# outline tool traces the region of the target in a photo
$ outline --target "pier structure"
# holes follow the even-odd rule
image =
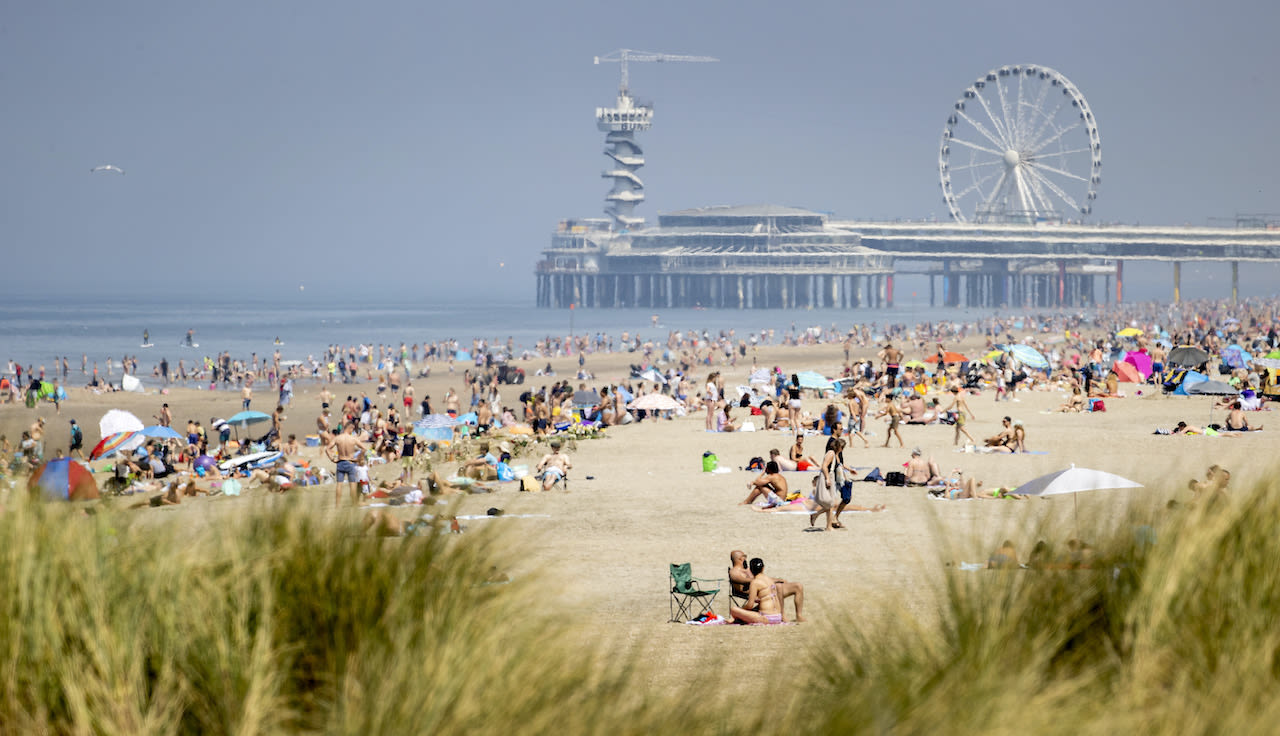
[[[892,306],[893,296],[892,258],[861,247],[858,234],[829,228],[826,215],[795,208],[765,205],[692,209],[660,215],[659,226],[626,233],[612,232],[606,219],[563,221],[538,267],[537,305],[554,308],[578,304],[584,307],[844,308]]]

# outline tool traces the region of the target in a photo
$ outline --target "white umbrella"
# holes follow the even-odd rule
[[[135,392],[145,392],[145,391],[140,380],[132,375],[126,374],[121,377],[121,386],[124,391]]]
[[[641,374],[640,378],[648,381],[665,385],[667,382],[664,376],[652,368],[651,368]]]
[[[1078,468],[1073,465],[1069,468],[1041,476],[1018,486],[1015,490],[1016,494],[1048,496],[1052,495],[1073,494],[1073,504],[1075,508],[1077,527],[1078,531],[1078,505],[1075,501],[1075,494],[1088,491],[1108,489],[1139,488],[1144,486],[1136,482],[1108,472],[1085,468]]]
[[[748,382],[753,383],[768,384],[772,382],[772,377],[768,369],[760,368],[750,373]]]
[[[666,411],[678,409],[679,404],[675,400],[668,396],[658,393],[650,393],[636,399],[629,404],[630,408],[654,411]]]
[[[141,420],[128,411],[113,409],[104,414],[99,423],[100,434],[103,438],[116,433],[141,431],[145,426]]]

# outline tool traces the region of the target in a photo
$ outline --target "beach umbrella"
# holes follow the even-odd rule
[[[1267,359],[1280,359],[1280,349],[1270,351],[1265,357]]]
[[[1280,359],[1272,358],[1255,358],[1252,362],[1256,365],[1264,368],[1273,369],[1280,369]]]
[[[639,378],[652,382],[665,385],[667,382],[665,378],[658,372],[654,369],[651,368],[640,374]]]
[[[629,404],[630,408],[652,411],[666,411],[675,410],[680,405],[675,400],[668,396],[658,393],[650,393],[636,399]]]
[[[903,368],[911,369],[918,368],[926,368],[927,364],[922,361],[918,360],[912,360],[904,363],[902,365]]]
[[[750,373],[749,383],[768,384],[772,382],[772,378],[768,369],[760,368]]]
[[[1077,468],[1074,464],[1069,468],[1038,477],[1019,486],[1015,490],[1016,494],[1046,496],[1072,494],[1078,534],[1078,505],[1075,494],[1094,490],[1136,488],[1143,487],[1139,483],[1108,472],[1085,468]]]
[[[997,358],[1002,355],[1004,351],[999,349],[994,349],[984,355],[982,360],[989,363],[993,362]]]
[[[1132,383],[1142,383],[1142,378],[1135,366],[1130,363],[1122,361],[1116,361],[1113,366],[1121,382]]]
[[[141,430],[141,434],[149,438],[166,440],[170,439],[185,440],[186,438],[175,430],[170,427],[156,425],[145,427]]]
[[[1173,365],[1183,367],[1195,367],[1207,362],[1209,359],[1209,354],[1203,349],[1193,346],[1184,345],[1173,349],[1168,355],[1167,362]]]
[[[593,406],[600,402],[600,396],[595,390],[579,390],[574,393],[573,398],[573,403],[582,406]]]
[[[271,420],[270,415],[261,412],[253,411],[243,411],[234,415],[226,420],[227,425],[242,428],[246,428],[251,425]]]
[[[943,355],[944,362],[949,364],[954,363],[963,363],[968,362],[969,359],[965,356],[959,353],[950,351],[946,351]],[[935,354],[925,358],[925,361],[931,363],[936,363],[939,357]]]
[[[1187,394],[1191,395],[1232,396],[1239,394],[1239,390],[1224,382],[1213,380],[1207,380],[1195,383],[1187,388]]]
[[[125,391],[143,393],[146,392],[140,380],[132,375],[126,374],[121,377],[121,388]]]
[[[450,428],[460,423],[458,419],[447,414],[428,414],[412,424],[415,428],[424,429]]]
[[[28,482],[28,490],[33,496],[38,495],[46,500],[80,501],[99,498],[99,490],[91,471],[76,461],[64,457],[50,460],[35,470]]]
[[[1007,349],[1018,361],[1024,365],[1034,369],[1048,369],[1049,365],[1048,361],[1043,355],[1033,348],[1024,344],[1015,344],[1008,347]]]
[[[119,451],[129,451],[142,445],[148,439],[140,430],[130,432],[120,432],[108,435],[101,440],[90,452],[90,460],[95,460],[112,454]]]
[[[828,390],[834,390],[834,385],[832,381],[821,374],[814,371],[804,371],[797,374],[802,389]]]
[[[198,455],[193,462],[194,467],[207,469],[216,465],[217,461],[214,457],[207,455]]]
[[[1144,334],[1144,331],[1135,327],[1127,327],[1117,332],[1115,336],[1123,338],[1140,336]]]
[[[105,438],[110,435],[122,432],[141,431],[145,426],[142,421],[133,414],[127,411],[114,409],[105,413],[99,422],[100,436]]]
[[[1233,344],[1222,350],[1221,355],[1223,362],[1233,369],[1247,368],[1246,367],[1251,356],[1241,345]]]

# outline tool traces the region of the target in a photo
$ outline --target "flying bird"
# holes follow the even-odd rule
[[[114,172],[123,175],[125,174],[124,170],[114,165],[101,165],[103,166],[98,166],[91,169],[91,173],[102,172]]]

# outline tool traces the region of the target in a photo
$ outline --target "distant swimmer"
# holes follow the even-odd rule
[[[142,339],[143,344],[146,344],[150,342],[149,337],[149,331],[145,329],[143,334]]]
[[[95,167],[91,169],[91,173],[104,172],[111,172],[123,175],[125,174],[124,170],[114,165],[109,164]]]
[[[194,329],[188,329],[185,340],[185,344],[188,346],[194,346],[193,341]]]

